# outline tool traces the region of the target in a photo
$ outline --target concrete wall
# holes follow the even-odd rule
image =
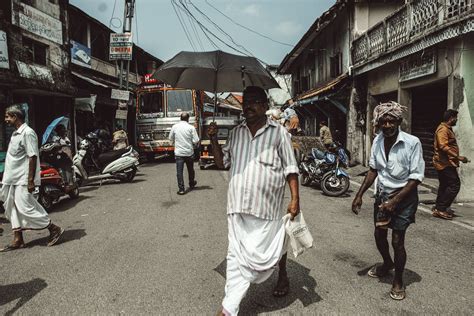
[[[356,37],[360,35],[366,31],[402,6],[406,1],[399,1],[396,3],[374,3],[370,4],[366,2],[364,3],[356,3],[354,7],[354,24],[353,35]]]
[[[458,50],[456,55],[460,55],[460,62],[455,72],[453,80],[454,104],[454,108],[459,111],[459,117],[458,124],[455,128],[456,133],[461,155],[467,156],[470,160],[474,161],[474,126],[473,128],[474,109],[474,35],[470,34],[465,37]],[[459,169],[462,184],[460,193],[457,200],[474,200],[474,163],[462,164]]]

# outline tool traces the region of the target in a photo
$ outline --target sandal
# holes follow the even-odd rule
[[[23,248],[24,248],[27,246],[23,243],[19,244],[16,244],[18,245],[12,244],[8,245],[1,249],[0,248],[0,252],[6,252],[16,250]]]
[[[389,271],[394,269],[394,267],[392,265],[390,268],[386,269],[382,269],[383,265],[377,265],[377,264],[373,266],[367,273],[368,276],[374,278],[379,278],[387,276],[389,273]]]
[[[59,230],[53,235],[51,235],[50,240],[47,245],[49,247],[55,245],[60,239],[60,238],[63,234],[65,230],[61,228],[59,228]]]
[[[390,297],[394,300],[401,300],[405,299],[406,295],[406,291],[404,286],[403,288],[399,290],[395,290],[393,287],[390,292]]]
[[[289,281],[290,280],[286,279],[283,281],[279,281],[274,289],[273,294],[274,297],[278,297],[279,298],[288,295],[289,291]]]

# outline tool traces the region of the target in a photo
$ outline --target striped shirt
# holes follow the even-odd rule
[[[266,125],[259,130],[253,137],[245,122],[234,128],[230,133],[225,146],[223,148],[225,166],[230,168],[230,177],[228,195],[227,214],[238,213],[249,214],[263,219],[274,220],[281,218],[285,214],[283,202],[285,190],[286,177],[290,174],[298,174],[298,169],[291,142],[291,136],[282,126],[271,120],[267,120]]]

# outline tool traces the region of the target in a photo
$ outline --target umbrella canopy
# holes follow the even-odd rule
[[[48,126],[45,131],[42,138],[42,145],[46,144],[49,140],[53,133],[55,129],[58,125],[64,125],[67,129],[69,122],[69,118],[63,116],[53,120]]]
[[[217,50],[209,52],[181,52],[165,63],[153,74],[152,78],[160,80],[176,88],[183,88],[208,91],[217,93],[220,92],[240,92],[244,90],[246,86],[257,86],[266,90],[273,88],[281,88],[271,75],[256,58],[231,54]]]

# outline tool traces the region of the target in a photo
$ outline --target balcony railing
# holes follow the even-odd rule
[[[466,16],[474,12],[474,0],[415,0],[404,5],[398,10],[373,27],[353,41],[352,46],[352,60],[354,65],[362,64],[386,52],[391,51],[411,41],[426,35],[443,26],[460,20]]]

